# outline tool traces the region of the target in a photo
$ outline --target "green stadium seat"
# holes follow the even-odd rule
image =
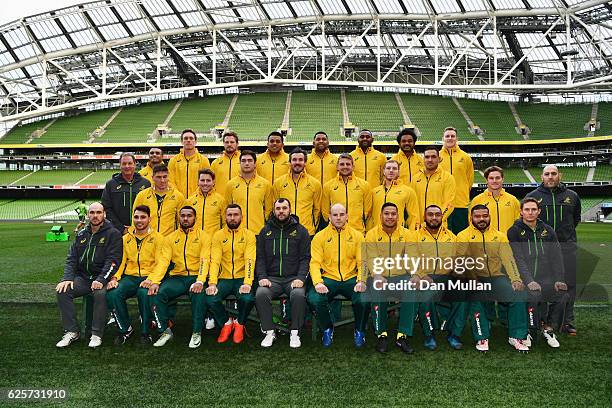
[[[284,116],[287,94],[286,92],[241,94],[238,98],[229,121],[229,128],[237,133],[241,140],[266,140],[268,134],[272,131],[279,129],[282,123]]]
[[[290,140],[299,140],[311,142],[314,136],[317,131],[325,131],[328,135],[330,140],[344,140],[344,136],[341,135],[341,129],[343,125],[343,119],[341,97],[339,91],[293,91],[292,98],[289,122],[292,133]]]
[[[193,129],[198,133],[208,133],[218,125],[223,122],[232,99],[234,95],[220,95],[216,96],[209,96],[205,98],[189,99],[183,100],[180,106],[173,116],[169,123],[170,133],[176,134],[187,128]]]

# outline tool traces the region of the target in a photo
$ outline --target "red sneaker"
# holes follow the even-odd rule
[[[244,340],[244,336],[245,326],[240,324],[236,322],[235,321],[233,325],[234,327],[233,337],[233,341],[236,345],[240,343]]]
[[[221,331],[217,340],[218,343],[225,343],[229,338],[234,328],[235,324],[233,322],[229,324],[224,324],[221,329]]]

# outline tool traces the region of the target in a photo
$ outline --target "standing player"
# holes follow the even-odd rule
[[[255,302],[255,289],[253,285],[256,256],[256,238],[254,233],[242,226],[242,212],[240,206],[236,204],[229,204],[225,212],[226,216],[226,227],[216,232],[212,237],[211,256],[206,302],[218,326],[222,328],[217,341],[224,344],[233,332],[232,340],[236,345],[244,340],[245,323]],[[238,315],[237,319],[230,318],[222,302],[230,295],[234,295],[237,299],[238,305]]]
[[[324,131],[320,131],[315,134],[313,141],[313,146],[314,148],[310,155],[309,159],[306,164],[306,171],[318,180],[322,186],[337,175],[337,156],[329,151],[329,140],[327,135]]]
[[[79,230],[85,226],[85,223],[87,215],[87,207],[85,204],[85,200],[83,199],[79,205],[75,208],[75,212],[76,212],[78,216],[79,222],[74,230],[74,233],[78,233]]]
[[[425,209],[431,205],[435,205],[441,208],[443,213],[443,222],[446,227],[448,218],[453,211],[453,202],[455,201],[456,187],[455,181],[453,176],[439,166],[440,156],[436,146],[430,146],[425,148],[424,153],[424,168],[420,169],[412,178],[411,186],[416,193],[419,204],[419,212],[422,223],[425,212]]]
[[[338,163],[338,175],[323,186],[323,190],[321,202],[321,208],[323,217],[326,221],[330,219],[329,209],[333,204],[338,203],[342,205],[348,216],[348,222],[350,226],[365,235],[366,230],[367,220],[371,213],[372,199],[371,191],[368,183],[364,180],[355,176],[353,172],[354,160],[351,155],[344,153],[339,156]]]
[[[372,131],[365,129],[360,132],[358,139],[358,146],[350,153],[354,160],[354,172],[356,176],[365,180],[369,184],[371,189],[378,187],[381,183],[382,179],[383,167],[386,161],[386,156],[372,147],[373,141]]]
[[[561,175],[557,167],[553,165],[549,165],[543,168],[542,177],[542,183],[538,188],[527,195],[536,199],[540,205],[541,211],[539,218],[545,223],[553,227],[556,233],[562,249],[565,278],[568,288],[569,299],[566,304],[563,324],[561,331],[573,336],[577,335],[574,313],[574,304],[576,296],[576,261],[577,241],[576,228],[581,219],[581,202],[578,194],[568,188],[561,181]]]
[[[145,205],[151,210],[151,215],[150,224],[151,228],[165,236],[170,234],[178,228],[178,213],[183,204],[184,199],[183,195],[168,182],[168,169],[166,165],[161,164],[155,166],[153,170],[153,186],[141,191],[136,197],[134,206]]]
[[[323,333],[322,343],[325,348],[332,345],[334,328],[330,313],[329,303],[336,295],[341,295],[351,300],[355,321],[354,341],[357,348],[364,346],[365,342],[365,333],[367,306],[362,297],[362,293],[366,288],[361,256],[361,245],[364,239],[363,233],[359,230],[353,229],[348,223],[348,214],[343,204],[334,204],[329,211],[330,217],[330,224],[324,229],[316,234],[311,243],[311,255],[310,270],[313,286],[308,293],[308,301],[315,311],[318,324]]]
[[[216,182],[215,183],[217,191],[223,193],[225,190],[226,185],[231,179],[239,174],[240,164],[240,156],[238,135],[235,132],[231,131],[224,134],[223,139],[224,150],[223,154],[212,162],[211,169],[214,173]]]
[[[260,155],[257,160],[257,174],[265,179],[272,185],[273,185],[276,179],[288,173],[290,168],[288,155],[284,150],[284,145],[283,136],[280,132],[274,131],[268,135],[266,152]]]
[[[163,159],[163,153],[161,149],[157,147],[152,147],[149,151],[149,159],[146,166],[139,171],[140,175],[145,178],[151,183],[153,182],[152,178],[153,172],[153,168],[158,165],[164,164]]]
[[[448,127],[444,129],[443,138],[443,142],[444,146],[440,152],[440,166],[452,175],[455,181],[456,186],[455,199],[453,203],[453,212],[448,218],[448,228],[455,234],[468,227],[468,208],[470,201],[470,192],[473,184],[474,176],[474,169],[473,162],[470,156],[461,149],[458,144],[457,131],[454,127]]]
[[[520,205],[518,199],[503,188],[504,172],[500,167],[494,166],[490,166],[483,172],[487,183],[487,189],[482,193],[472,199],[471,206],[480,205],[485,205],[489,210],[491,221],[491,228],[506,234],[508,230],[520,216]]]
[[[399,151],[391,159],[398,162],[400,167],[400,180],[406,185],[410,185],[412,181],[413,176],[424,166],[423,159],[418,155],[414,149],[417,141],[417,136],[413,129],[406,128],[399,132],[397,138],[397,142],[399,146]]]
[[[196,193],[186,200],[186,204],[195,208],[197,212],[196,223],[196,227],[201,229],[207,234],[212,237],[212,235],[223,227],[224,220],[225,200],[224,196],[217,191],[216,184],[216,174],[210,169],[199,170],[199,188]]]
[[[138,300],[138,307],[141,325],[141,344],[152,343],[152,338],[149,332],[149,325],[153,318],[150,299],[148,292],[151,282],[148,277],[153,271],[157,257],[162,248],[163,236],[150,227],[150,208],[143,205],[134,207],[133,225],[123,237],[123,258],[117,272],[108,283],[106,296],[109,308],[114,317],[120,332],[115,339],[115,345],[122,345],[130,338],[133,333],[130,316],[128,312],[127,299],[136,296]]]
[[[120,155],[120,164],[121,172],[113,175],[111,179],[106,184],[103,191],[101,202],[104,207],[107,219],[112,223],[115,228],[124,234],[131,224],[134,200],[139,192],[151,186],[150,182],[139,174],[135,173],[136,161],[134,154],[125,152]]]
[[[418,203],[416,194],[412,188],[402,183],[399,179],[399,163],[394,160],[390,160],[385,163],[383,172],[384,176],[384,181],[382,185],[375,188],[372,192],[372,214],[368,221],[370,230],[381,221],[380,212],[383,204],[390,202],[397,206],[401,224],[410,230],[414,230],[420,221],[418,210]]]
[[[177,155],[171,158],[168,165],[169,173],[169,181],[184,197],[188,197],[196,191],[198,182],[198,171],[205,168],[210,168],[210,164],[208,158],[199,153],[196,147],[197,141],[196,133],[190,129],[185,129],[181,134],[181,143],[183,147]]]
[[[291,168],[290,172],[276,179],[274,186],[274,195],[275,199],[284,198],[288,200],[293,213],[297,215],[300,222],[308,231],[310,236],[314,236],[317,229],[321,211],[321,202],[322,186],[317,180],[305,171],[305,165],[307,161],[307,153],[298,147],[291,152],[289,156]]]
[[[236,204],[245,209],[243,216],[245,220],[245,227],[254,233],[258,235],[273,208],[273,192],[272,185],[265,179],[257,174],[255,169],[257,160],[256,155],[253,151],[247,150],[242,150],[240,157],[240,174],[232,179],[226,186],[225,197],[227,204]]]
[[[188,294],[191,302],[192,322],[192,334],[189,344],[189,348],[198,348],[201,344],[201,335],[206,307],[203,289],[208,271],[210,250],[210,237],[199,229],[195,228],[196,210],[189,206],[183,206],[180,210],[180,228],[175,231],[164,239],[161,251],[153,272],[145,282],[149,287],[148,295],[153,296],[154,314],[158,331],[160,335],[153,347],[162,347],[173,338],[173,332],[168,326],[168,306],[171,301],[183,295]],[[174,264],[173,269],[168,273],[168,277],[164,279],[170,263]]]

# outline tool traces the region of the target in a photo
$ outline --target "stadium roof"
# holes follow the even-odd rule
[[[24,18],[0,27],[0,85],[2,121],[41,115],[99,101],[182,91],[264,84],[309,84],[346,86],[395,87],[530,92],[589,90],[609,90],[612,77],[612,3],[600,0],[223,0],[106,0],[77,5]]]

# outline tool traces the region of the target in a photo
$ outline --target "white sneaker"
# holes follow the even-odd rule
[[[68,346],[72,343],[80,338],[80,334],[77,332],[65,332],[62,338],[56,345],[56,347],[60,348],[64,348]]]
[[[543,330],[543,335],[546,340],[548,345],[553,348],[559,348],[560,344],[552,330],[548,331],[547,330]]]
[[[88,345],[88,347],[92,348],[96,348],[102,345],[102,339],[101,337],[96,335],[92,335],[90,341]]]
[[[476,344],[476,349],[481,352],[488,352],[489,350],[489,348],[488,339],[482,339],[484,340],[479,340]]]
[[[198,348],[201,344],[201,333],[193,333],[190,340],[189,344],[189,348],[194,349]]]
[[[529,352],[529,348],[526,344],[525,346],[525,341],[520,339],[512,338],[508,337],[508,343],[521,353],[527,353]]]
[[[297,348],[301,347],[301,342],[298,330],[291,330],[290,339],[290,347],[293,348]]]
[[[523,340],[523,344],[528,347],[530,347],[532,346],[532,342],[533,338],[532,338],[531,334],[528,334],[526,340]]]
[[[261,346],[267,348],[272,346],[276,338],[275,331],[273,330],[269,330],[264,332],[266,334],[264,338],[261,342]]]
[[[215,328],[215,322],[213,318],[206,318],[205,321],[205,326],[206,330],[211,330]]]
[[[116,321],[116,320],[113,314],[111,314],[108,321],[107,320],[107,325],[111,325],[117,322]]]
[[[173,338],[173,333],[168,327],[160,336],[157,341],[152,345],[155,347],[162,347],[169,341]]]

